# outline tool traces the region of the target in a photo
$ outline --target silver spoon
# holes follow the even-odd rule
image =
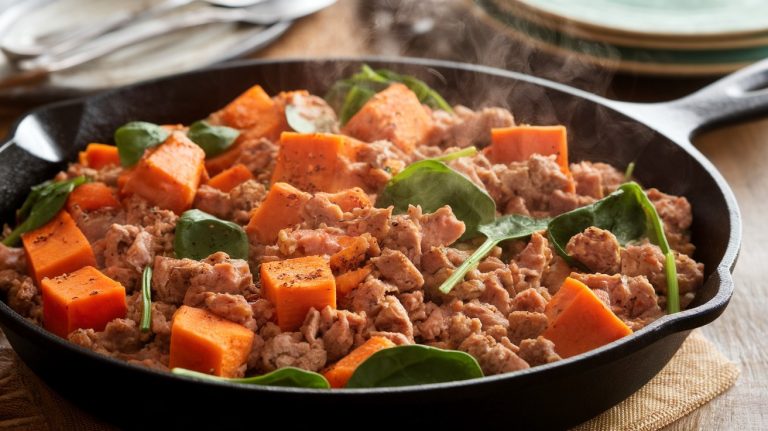
[[[0,49],[10,61],[17,61],[45,55],[56,55],[73,49],[87,42],[105,34],[149,18],[162,15],[197,1],[220,7],[232,8],[249,7],[268,0],[163,0],[147,8],[132,12],[125,11],[119,12],[101,21],[84,26],[56,31],[39,36],[34,43],[16,46],[4,42],[0,45]],[[30,1],[18,3],[4,13],[20,16],[34,9],[36,5],[46,3],[39,1]]]

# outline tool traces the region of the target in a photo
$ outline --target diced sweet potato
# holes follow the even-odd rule
[[[592,290],[578,280],[568,277],[558,291],[546,306],[545,311],[549,322],[548,327],[542,335],[554,343],[556,352],[562,357],[566,358],[580,354],[607,344],[632,333],[631,329],[625,324],[598,298]]]
[[[327,369],[323,374],[329,382],[332,388],[344,388],[358,366],[375,353],[383,349],[396,346],[393,342],[387,338],[379,336],[373,336],[346,356]]]
[[[328,263],[322,256],[308,256],[299,258],[262,263],[260,268],[261,282],[264,296],[275,305],[278,326],[284,331],[295,331],[301,326],[308,311],[313,307],[321,311],[326,305],[336,309],[336,292],[335,281]]]
[[[78,328],[92,328],[97,331],[103,330],[112,319],[125,317],[127,309],[125,289],[120,283],[111,279],[92,266],[86,266],[73,272],[52,278],[44,278],[41,283],[44,328],[62,337],[66,338],[69,333]]]
[[[287,182],[302,190],[310,192],[335,192],[357,185],[356,180],[348,171],[348,166],[354,150],[355,142],[341,135],[319,133],[309,134],[302,134],[290,132],[285,132],[281,135],[276,165],[273,173],[272,182]]]
[[[116,197],[113,189],[105,184],[100,182],[93,182],[83,184],[75,188],[69,195],[66,206],[67,210],[70,211],[76,206],[81,210],[87,212],[96,210],[102,208],[116,208],[120,207],[120,203]]]
[[[370,242],[374,241],[370,234],[366,233],[365,236],[361,236],[342,238],[339,241],[343,248],[330,257],[330,265],[335,274],[341,273],[349,271],[358,267],[362,264],[366,257],[366,253],[370,246]]]
[[[217,175],[235,164],[242,153],[242,139],[238,137],[238,140],[228,149],[223,153],[209,159],[206,159],[205,164],[206,171],[211,175]]]
[[[45,225],[22,235],[22,240],[31,275],[39,285],[44,277],[54,277],[77,270],[86,266],[95,266],[96,262],[93,251],[88,241],[67,211],[60,211],[58,215]]]
[[[517,161],[527,161],[533,154],[548,155],[555,155],[558,164],[563,173],[569,174],[568,157],[567,130],[563,125],[544,126],[518,125],[504,128],[495,128],[491,130],[492,142],[490,146],[486,148],[485,152],[492,162],[506,164]]]
[[[179,215],[191,207],[198,187],[204,172],[204,163],[205,154],[203,150],[191,141],[182,132],[173,132],[164,143],[146,152],[127,179],[122,190],[127,194],[135,194],[162,208],[172,210]]]
[[[368,195],[359,187],[354,187],[349,189],[344,190],[334,193],[318,193],[318,195],[324,195],[333,203],[337,205],[345,212],[350,212],[356,208],[368,208],[373,206]]]
[[[90,143],[86,148],[86,150],[79,153],[79,162],[88,167],[98,170],[111,165],[116,166],[120,166],[120,161],[117,146],[98,143]]]
[[[359,286],[372,271],[372,265],[369,264],[361,268],[342,273],[335,277],[337,294],[340,296],[346,295]]]
[[[246,181],[254,178],[251,172],[244,164],[237,164],[217,174],[207,182],[207,185],[218,189],[224,192],[230,192],[233,188]]]
[[[413,92],[403,84],[395,83],[373,96],[347,123],[343,128],[341,132],[367,142],[383,139],[391,141],[406,153],[410,153],[414,147],[424,142],[433,128],[432,118]]]
[[[271,186],[267,195],[260,205],[252,211],[249,223],[246,227],[246,232],[251,240],[264,244],[272,244],[276,241],[279,231],[297,224],[303,220],[301,214],[304,205],[312,196],[297,189],[289,184],[278,182]]]
[[[231,102],[215,115],[218,115],[224,125],[240,129],[245,129],[251,127],[264,120],[264,116],[270,118],[274,116],[275,108],[275,103],[260,85],[254,85]]]
[[[255,333],[243,326],[217,316],[205,310],[182,305],[173,316],[171,331],[169,368],[179,367],[223,377],[236,377],[242,374],[237,371],[245,364],[251,351]]]

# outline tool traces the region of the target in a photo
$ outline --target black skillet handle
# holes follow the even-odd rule
[[[696,132],[728,123],[742,121],[768,114],[768,58],[731,74],[713,83],[686,97],[668,102],[644,104],[617,102],[611,104],[617,109],[653,127],[677,141],[688,140]]]

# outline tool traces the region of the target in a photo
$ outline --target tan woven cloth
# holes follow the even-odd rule
[[[654,379],[625,401],[575,429],[579,431],[612,430],[654,430],[664,427],[706,403],[733,385],[739,374],[738,367],[726,358],[698,331],[694,331],[668,365]],[[103,431],[116,429],[77,408],[53,392],[22,363],[9,346],[5,337],[0,330],[0,430],[38,431],[70,430]]]

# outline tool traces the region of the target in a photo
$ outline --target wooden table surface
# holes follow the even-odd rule
[[[437,57],[491,65],[531,73],[612,97],[635,100],[664,100],[678,97],[706,84],[707,79],[654,79],[632,76],[614,76],[611,72],[569,59],[552,58],[523,43],[496,34],[480,19],[470,13],[467,2],[456,0],[411,1],[377,0],[366,2],[342,0],[331,8],[299,22],[277,43],[256,55],[260,57],[324,56],[353,56],[369,54]],[[667,430],[721,429],[760,430],[768,428],[768,316],[768,228],[764,226],[768,212],[768,160],[768,120],[761,120],[708,132],[696,138],[694,143],[720,170],[733,189],[741,208],[744,228],[741,255],[735,270],[736,294],[721,318],[704,328],[704,333],[731,359],[739,364],[742,374],[735,386],[719,397],[668,427]],[[22,104],[0,100],[0,136],[5,135],[11,122],[18,118]]]

